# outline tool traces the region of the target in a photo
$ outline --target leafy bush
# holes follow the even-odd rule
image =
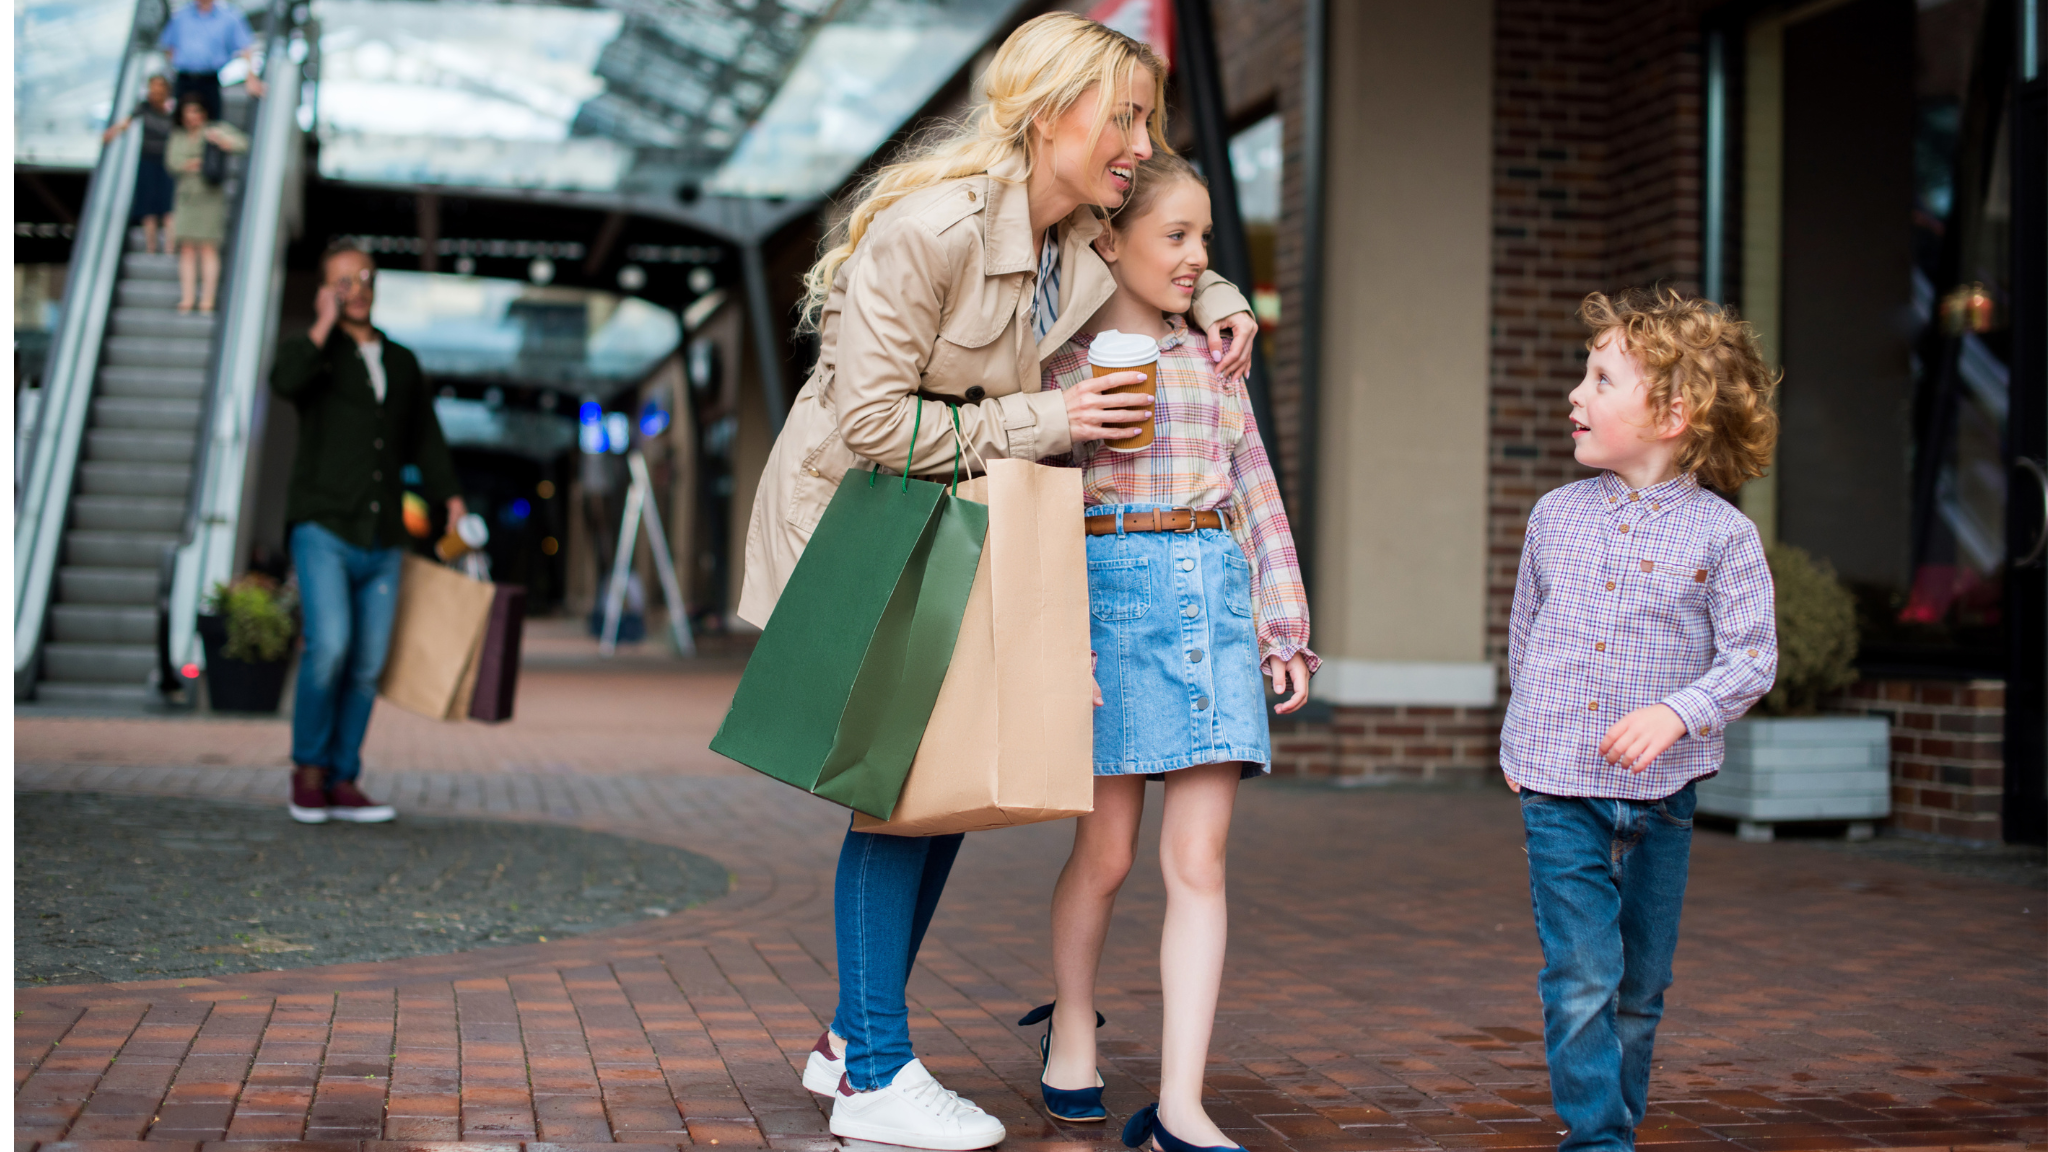
[[[1825,560],[1817,561],[1802,549],[1781,543],[1766,550],[1775,589],[1779,660],[1776,684],[1757,706],[1758,713],[1776,716],[1813,715],[1826,697],[1858,679],[1853,663],[1858,644],[1854,599]]]
[[[209,613],[225,617],[228,641],[223,655],[231,659],[253,662],[272,662],[283,658],[296,631],[294,615],[295,598],[283,590],[273,578],[260,573],[249,573],[230,584],[215,584],[207,606]]]

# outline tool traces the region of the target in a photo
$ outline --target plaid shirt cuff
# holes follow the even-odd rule
[[[1717,701],[1706,690],[1693,686],[1688,686],[1665,698],[1662,703],[1671,708],[1685,724],[1689,735],[1699,739],[1714,735],[1721,727],[1721,710]]]

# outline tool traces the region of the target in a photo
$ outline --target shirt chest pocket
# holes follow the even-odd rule
[[[1668,618],[1677,623],[1691,625],[1705,612],[1709,591],[1710,568],[1705,557],[1674,551],[1658,551],[1641,554],[1634,558],[1632,575],[1644,591],[1643,602],[1646,611],[1655,616]]]

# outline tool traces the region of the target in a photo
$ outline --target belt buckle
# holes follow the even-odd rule
[[[1192,534],[1198,531],[1198,513],[1192,509],[1177,509],[1173,511],[1187,511],[1189,519],[1187,528],[1169,529],[1175,534]]]

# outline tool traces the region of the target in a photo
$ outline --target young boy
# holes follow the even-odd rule
[[[1510,701],[1502,733],[1501,767],[1521,799],[1535,918],[1546,963],[1539,980],[1554,1106],[1569,1130],[1561,1150],[1629,1150],[1645,1113],[1654,1035],[1668,986],[1687,874],[1696,781],[1719,771],[1725,729],[1773,685],[1777,661],[1773,586],[1755,526],[1702,483],[1726,491],[1763,473],[1777,435],[1771,380],[1748,327],[1712,304],[1665,293],[1588,296],[1579,313],[1592,332],[1585,377],[1570,395],[1575,457],[1603,473],[1545,494],[1530,516],[1510,621]]]

